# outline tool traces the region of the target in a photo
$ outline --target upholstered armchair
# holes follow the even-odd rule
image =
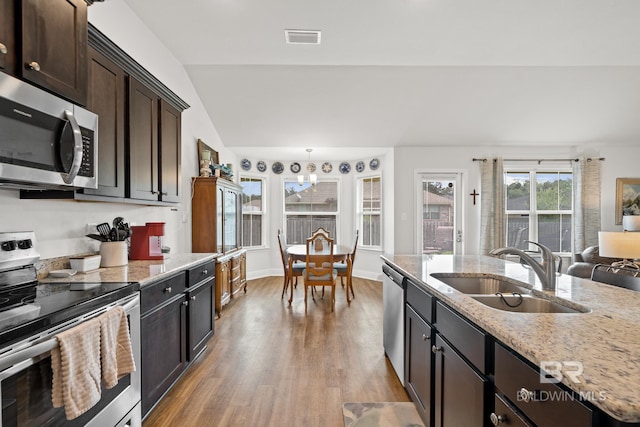
[[[599,255],[599,246],[592,246],[587,248],[581,253],[574,254],[575,262],[567,268],[567,274],[577,277],[586,278],[591,278],[593,268],[598,264],[605,264],[609,265],[614,262],[620,261],[622,259],[605,257]]]

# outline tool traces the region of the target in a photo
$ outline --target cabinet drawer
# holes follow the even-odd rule
[[[188,270],[187,274],[187,278],[188,282],[187,286],[191,287],[207,279],[214,277],[215,273],[215,265],[213,259],[212,261],[199,265]]]
[[[488,364],[489,358],[487,354],[489,335],[484,332],[439,301],[436,301],[436,309],[435,324],[436,328],[458,351],[462,355],[485,375],[488,371]]]
[[[523,427],[532,427],[534,426],[525,419],[519,412],[506,402],[497,394],[495,396],[495,409],[490,419],[493,425]]]
[[[433,311],[434,298],[409,279],[407,281],[407,303],[424,319],[429,323],[433,323]]]
[[[149,310],[167,301],[173,297],[185,291],[185,272],[181,272],[181,273],[153,284],[142,287],[141,292],[141,313],[143,314]]]
[[[554,425],[570,427],[584,427],[591,426],[595,418],[594,412],[588,407],[579,401],[574,399],[572,393],[555,384],[549,383],[541,383],[539,369],[533,367],[502,345],[495,343],[495,386],[530,419],[536,424],[541,426]],[[531,391],[532,395],[526,393]]]

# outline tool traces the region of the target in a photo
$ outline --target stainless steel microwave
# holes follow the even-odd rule
[[[74,104],[6,74],[0,72],[0,188],[51,188],[60,189],[97,188],[98,116],[91,112]]]

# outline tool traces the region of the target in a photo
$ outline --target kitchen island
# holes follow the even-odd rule
[[[512,350],[538,368],[543,361],[578,362],[583,369],[577,383],[563,367],[562,383],[571,390],[615,420],[630,423],[640,423],[640,397],[638,393],[640,382],[640,293],[566,275],[557,276],[556,291],[543,291],[541,284],[532,270],[516,263],[496,258],[477,256],[423,255],[383,255],[382,259],[415,283],[432,296],[457,312],[491,336],[495,342]],[[517,313],[491,308],[431,276],[435,273],[462,273],[472,275],[498,275],[530,285],[534,291],[552,300],[564,301],[587,310],[583,313]],[[490,367],[486,378],[492,378]]]

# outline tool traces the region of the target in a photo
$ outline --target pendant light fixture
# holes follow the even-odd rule
[[[314,173],[310,173],[308,181],[310,182],[312,186],[315,186],[317,182],[317,175]],[[305,177],[303,174],[299,174],[297,177],[298,182],[301,187],[304,183]],[[313,170],[309,169],[310,161],[310,156],[313,149],[309,148],[306,149],[306,150],[308,154],[308,163],[307,167],[310,172],[313,172],[311,171]]]

